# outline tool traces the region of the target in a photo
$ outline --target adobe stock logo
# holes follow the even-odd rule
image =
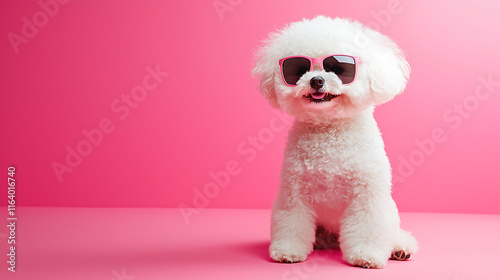
[[[22,44],[27,44],[30,39],[34,38],[38,33],[40,28],[42,28],[47,25],[50,19],[55,17],[59,13],[60,9],[60,5],[68,4],[69,0],[41,0],[37,2],[41,9],[33,14],[30,20],[25,16],[20,19],[23,23],[20,35],[10,31],[7,36],[15,53],[19,53],[19,46]]]
[[[92,154],[93,150],[102,143],[106,135],[112,133],[116,128],[116,122],[109,118],[105,117],[99,121],[97,128],[89,129],[84,129],[81,131],[83,138],[75,146],[68,145],[65,147],[66,151],[65,161],[63,163],[56,161],[52,161],[52,167],[59,182],[63,182],[63,175],[70,173],[83,162],[84,158]],[[123,94],[111,102],[110,106],[111,112],[115,114],[120,121],[126,120],[130,115],[132,110],[136,109],[159,85],[169,74],[160,70],[159,65],[154,69],[148,65],[145,69],[147,73],[142,79],[142,83],[133,87],[129,94]]]
[[[269,121],[266,126],[261,128],[256,134],[250,135],[244,140],[237,145],[236,149],[238,157],[227,161],[223,170],[213,170],[208,173],[209,180],[202,186],[192,188],[193,193],[190,201],[181,202],[178,207],[181,215],[188,226],[195,215],[198,216],[202,210],[208,207],[212,200],[219,196],[222,190],[228,187],[231,183],[232,179],[242,173],[244,169],[244,163],[251,163],[257,158],[260,152],[264,151],[269,144],[274,141],[277,135],[281,133],[293,122],[293,118],[278,110],[273,110],[274,115]]]
[[[385,7],[379,10],[371,10],[370,13],[373,19],[366,23],[366,26],[378,32],[382,32],[382,29],[388,27],[396,16],[402,13],[405,9],[405,3],[398,0],[390,0],[386,3]],[[372,39],[371,36],[365,33],[358,33],[353,35],[354,45],[347,44],[346,42],[342,42],[340,47],[345,48],[346,52],[351,52],[368,47]],[[409,0],[410,3],[412,0]]]
[[[459,129],[467,119],[493,96],[500,86],[500,80],[493,80],[493,75],[489,73],[488,77],[478,76],[478,83],[474,89],[469,95],[465,96],[461,102],[452,104],[452,106],[443,112],[442,119],[446,126],[440,126],[432,129],[429,136],[422,139],[415,139],[414,143],[416,147],[406,156],[399,155],[397,167],[393,176],[394,184],[403,182],[415,172],[419,166],[421,166],[438,150],[438,146],[446,142],[449,138],[450,131],[454,131]]]
[[[113,269],[111,272],[114,277],[110,279],[113,280],[133,280],[137,277],[135,275],[131,275],[126,273],[125,268],[124,266],[121,270],[121,272],[116,271],[118,270]]]
[[[240,5],[243,1],[244,0],[216,0],[212,2],[213,7],[219,18],[221,22],[224,21],[224,14],[227,12],[233,12],[235,8],[236,7]]]

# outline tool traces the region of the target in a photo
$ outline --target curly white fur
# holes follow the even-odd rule
[[[270,256],[280,262],[302,262],[312,250],[316,237],[315,231],[319,225],[332,235],[337,236],[345,260],[352,265],[377,268],[383,267],[392,253],[402,251],[410,255],[418,250],[417,241],[408,232],[401,230],[397,207],[391,196],[391,169],[380,133],[373,115],[374,106],[387,102],[403,91],[409,76],[410,68],[398,46],[387,37],[354,21],[343,19],[319,16],[311,20],[306,19],[291,24],[277,33],[272,33],[259,54],[259,60],[253,72],[260,76],[260,89],[271,105],[294,116],[296,120],[289,134],[281,178],[281,186],[273,208],[272,218]],[[282,81],[278,61],[284,57],[298,55],[313,57],[322,57],[329,54],[343,54],[360,57],[357,78],[352,84],[344,85],[333,72],[326,72],[317,67],[302,76],[295,87],[288,86]],[[304,97],[311,91],[310,79],[320,75],[326,82],[321,90],[339,96],[328,102],[315,103]]]

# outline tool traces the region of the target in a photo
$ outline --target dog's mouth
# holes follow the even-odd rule
[[[328,93],[315,91],[308,94],[309,95],[305,95],[302,97],[309,99],[310,102],[317,103],[321,103],[328,102],[335,98],[341,96],[339,95]]]

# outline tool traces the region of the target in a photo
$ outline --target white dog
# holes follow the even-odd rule
[[[272,212],[270,256],[278,262],[303,262],[314,247],[339,246],[346,261],[353,265],[368,268],[383,268],[389,258],[400,260],[407,259],[418,250],[417,242],[411,234],[401,229],[397,207],[391,196],[391,167],[385,152],[382,138],[373,115],[374,106],[387,102],[403,91],[409,76],[410,68],[401,50],[387,37],[378,32],[351,20],[319,16],[313,19],[293,23],[282,30],[271,34],[260,54],[254,73],[260,75],[260,90],[274,108],[278,108],[292,115],[296,120],[289,134],[281,176],[281,185]]]

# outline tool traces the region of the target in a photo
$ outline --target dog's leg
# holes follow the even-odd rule
[[[380,268],[384,267],[393,249],[395,237],[399,230],[399,218],[396,206],[394,202],[390,196],[390,192],[377,193],[363,189],[353,200],[347,208],[341,222],[340,235],[339,240],[344,259],[352,265],[367,268]]]
[[[309,253],[313,250],[313,244],[315,240],[315,217],[309,206],[304,203],[298,198],[290,198],[284,199],[282,195],[278,195],[273,208],[271,227],[271,244],[269,249],[271,258],[279,262],[291,263],[304,261]]]

